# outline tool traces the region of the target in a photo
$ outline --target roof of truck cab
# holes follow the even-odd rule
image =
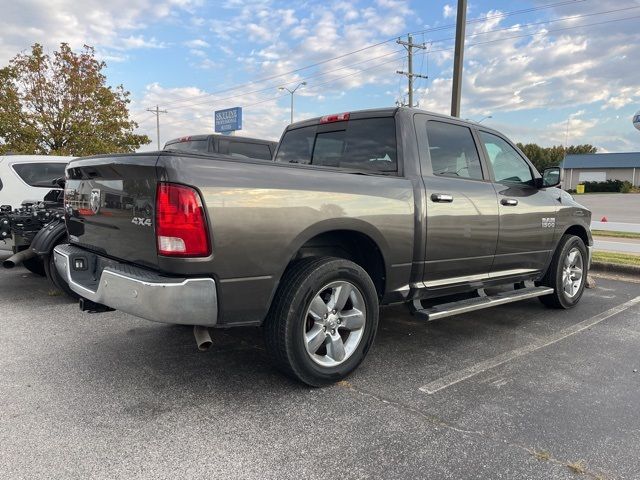
[[[429,111],[417,108],[403,107],[387,107],[385,108],[358,110],[347,112],[335,112],[327,114],[332,115],[344,113],[349,113],[349,120],[395,116],[398,112],[415,113],[420,113],[446,120],[452,120],[476,127],[480,125],[476,122]],[[294,123],[289,125],[286,130],[309,126],[317,125],[324,116],[320,116]],[[485,125],[481,125],[483,130],[496,132],[495,130]]]
[[[165,143],[165,146],[171,144],[175,143],[179,143],[182,141],[197,140],[205,140],[213,137],[224,138],[233,141],[245,141],[264,144],[277,144],[277,141],[241,136],[236,136],[217,134],[201,134],[197,135],[190,135],[177,138],[170,140]]]

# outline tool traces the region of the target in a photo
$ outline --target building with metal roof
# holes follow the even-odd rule
[[[624,153],[607,153],[585,154],[567,155],[561,166],[563,169],[563,184],[565,189],[575,189],[578,184],[587,181],[595,181],[618,180],[631,182],[634,186],[640,186],[640,152],[626,152]]]

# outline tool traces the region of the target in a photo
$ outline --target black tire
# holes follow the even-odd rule
[[[554,288],[554,293],[546,296],[538,297],[543,304],[551,308],[566,309],[572,308],[578,303],[584,292],[588,271],[587,267],[588,261],[588,256],[586,246],[581,238],[570,234],[566,234],[561,238],[550,265],[545,275],[537,284]],[[581,283],[578,289],[572,297],[565,291],[563,283],[563,272],[565,259],[573,249],[579,250],[582,260],[582,270]]]
[[[324,386],[339,381],[349,374],[362,362],[374,340],[377,329],[379,310],[377,292],[369,275],[358,265],[348,260],[332,257],[314,257],[301,260],[292,265],[284,274],[265,323],[265,341],[267,349],[279,369],[288,376],[314,387]],[[353,351],[339,364],[335,366],[320,365],[313,360],[305,345],[304,336],[311,318],[306,316],[312,301],[332,282],[346,282],[354,286],[365,307],[364,321],[359,342]],[[334,332],[343,332],[348,338],[353,332],[341,330],[337,327]]]
[[[45,267],[42,259],[36,256],[28,259],[22,262],[23,266],[28,270],[33,273],[40,276],[46,276]]]
[[[66,237],[65,239],[56,243],[49,254],[43,257],[44,268],[48,279],[53,285],[56,288],[72,299],[77,300],[80,296],[70,289],[68,284],[59,274],[55,265],[54,259],[53,248],[59,244],[66,243]]]

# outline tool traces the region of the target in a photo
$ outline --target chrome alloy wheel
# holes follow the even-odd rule
[[[573,298],[579,291],[583,281],[584,271],[584,267],[583,256],[581,252],[578,248],[572,248],[565,257],[562,268],[562,284],[564,292],[569,298]]]
[[[363,337],[366,320],[366,308],[363,296],[356,286],[347,281],[336,281],[322,288],[311,301],[305,319],[304,342],[307,353],[314,362],[324,367],[333,367],[341,364],[347,360],[355,351]]]

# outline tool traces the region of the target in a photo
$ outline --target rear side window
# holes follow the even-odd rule
[[[333,167],[384,172],[398,172],[395,124],[394,117],[384,117],[337,122],[333,124],[315,125],[287,131],[283,137],[275,160],[279,162],[308,164]]]
[[[463,126],[436,121],[428,121],[427,126],[427,134],[433,174],[438,175],[481,180],[483,175],[478,152],[470,129]]]
[[[244,158],[253,158],[258,159],[271,160],[272,155],[268,145],[262,144],[228,140],[226,139],[219,139],[219,153],[228,154],[232,156]]]
[[[165,146],[165,149],[170,149],[182,151],[204,152],[208,152],[209,139],[202,139],[200,140],[196,140],[182,141],[169,144]]]
[[[30,186],[47,188],[51,189],[54,185],[53,182],[54,180],[65,176],[66,163],[18,163],[12,165],[12,168],[21,179]]]

